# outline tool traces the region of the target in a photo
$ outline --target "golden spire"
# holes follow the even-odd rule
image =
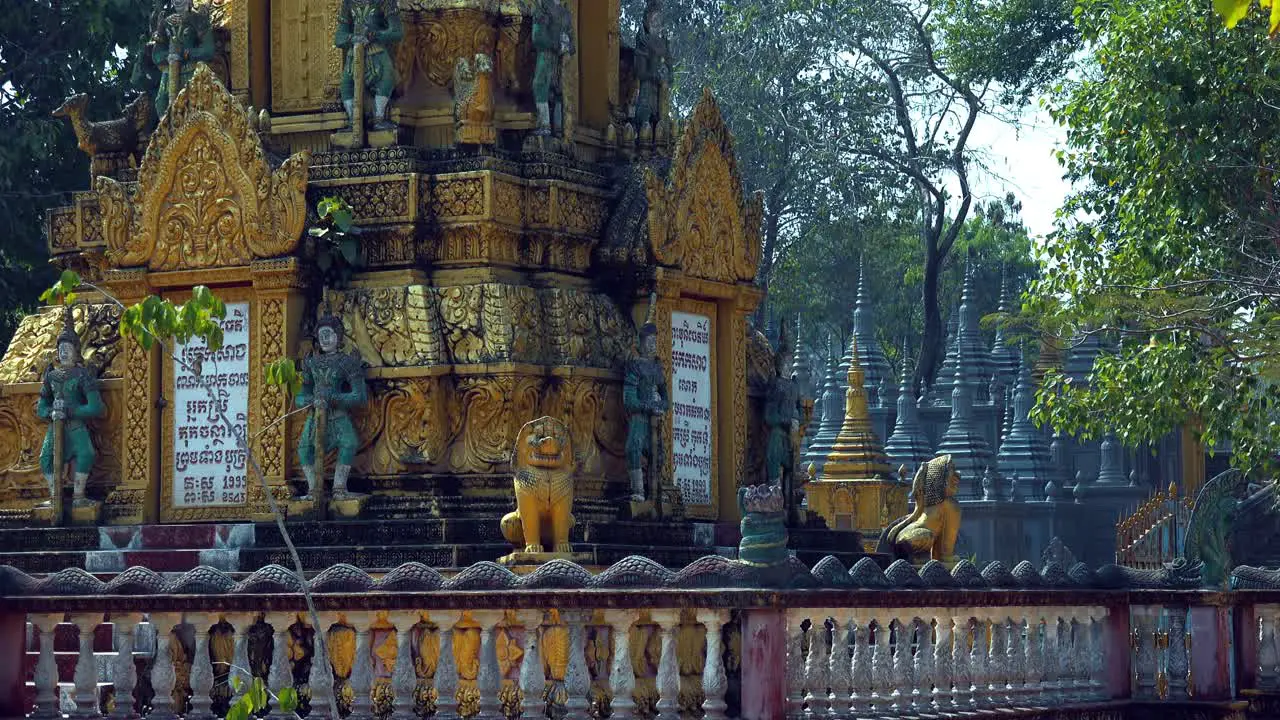
[[[875,432],[870,416],[864,382],[865,376],[855,336],[852,342],[850,367],[847,375],[846,408],[844,420],[823,468],[820,481],[833,480],[878,480],[893,477],[882,443]]]

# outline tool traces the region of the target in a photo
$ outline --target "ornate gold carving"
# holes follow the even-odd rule
[[[206,67],[202,65],[171,107],[163,123],[155,130],[139,171],[138,194],[140,205],[133,202],[123,185],[107,176],[98,178],[95,186],[100,196],[108,258],[117,267],[146,265],[153,270],[176,270],[244,265],[256,258],[268,258],[288,254],[297,247],[305,220],[308,153],[291,156],[280,168],[272,172],[258,136],[250,127],[246,113]]]
[[[251,353],[257,355],[252,367],[262,367],[285,356],[284,336],[285,302],[284,298],[269,298],[258,303],[256,342],[251,342]],[[255,410],[251,397],[250,410],[250,428],[263,428],[267,423],[285,415],[288,411],[286,394],[281,387],[258,382],[259,378],[255,374],[250,385],[256,385],[261,402]],[[259,456],[263,474],[268,478],[283,478],[285,465],[284,428],[278,427],[260,435]]]
[[[602,235],[607,218],[607,207],[605,198],[595,195],[568,189],[564,187],[557,187],[557,206],[559,223],[565,231],[597,239]]]
[[[420,194],[427,216],[441,222],[465,218],[479,218],[485,215],[486,202],[485,183],[482,176],[451,176],[447,178],[435,178],[424,176],[420,178]]]
[[[341,0],[271,0],[271,106],[275,113],[319,110],[326,102],[337,101],[342,64],[342,51],[333,44]]]
[[[329,297],[338,315],[342,317],[347,335],[370,367],[394,367],[432,365],[445,362],[439,317],[439,301],[432,289],[424,285],[353,290],[342,293],[334,293]]]
[[[542,378],[514,376],[473,377],[459,378],[457,394],[460,398],[463,421],[461,438],[449,448],[448,467],[453,472],[494,472],[508,462],[510,450],[519,427],[530,417],[534,417],[539,404]]]
[[[413,181],[412,176],[381,176],[376,178],[313,183],[312,187],[324,188],[324,194],[339,197],[349,203],[357,220],[363,224],[377,224],[412,221],[410,201],[411,193],[410,185]]]
[[[733,344],[732,357],[733,388],[731,389],[735,420],[732,439],[732,457],[736,471],[734,479],[735,488],[747,484],[745,474],[747,453],[746,449],[747,437],[747,365],[746,350],[747,314],[753,309],[754,304],[750,308],[736,307],[732,317],[732,338],[742,338]]]
[[[711,93],[707,89],[696,107],[675,151],[671,174],[665,182],[651,170],[646,170],[645,179],[649,210],[650,241],[654,257],[663,265],[680,267],[684,272],[695,277],[726,282],[754,280],[759,260],[759,230],[749,225],[760,220],[755,210],[760,198],[747,202],[744,198],[741,176],[737,168],[732,136]]]
[[[40,381],[43,373],[52,360],[56,335],[62,328],[62,312],[56,308],[45,308],[36,313],[25,317],[20,324],[0,365],[0,383],[9,384]],[[116,304],[77,304],[72,311],[77,333],[82,339],[83,362],[97,377],[104,378],[120,377],[122,363],[116,361],[121,349],[118,327],[120,311]]]
[[[497,6],[485,8],[451,7],[417,11],[412,22],[405,24],[405,36],[397,51],[396,64],[402,91],[409,89],[420,77],[436,88],[449,87],[458,58],[472,58],[477,54],[493,55],[497,42],[499,21],[496,17]]]
[[[67,207],[54,209],[48,212],[48,225],[49,247],[53,254],[73,250],[77,247],[77,235],[76,216],[75,208]]]
[[[425,378],[396,379],[374,384],[371,403],[361,418],[360,437],[367,438],[367,449],[357,458],[357,466],[362,474],[388,476],[439,464],[444,457],[449,443],[459,432],[461,418],[455,409],[451,385],[440,377]]]

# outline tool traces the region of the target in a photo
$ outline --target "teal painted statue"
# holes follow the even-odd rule
[[[355,352],[347,354],[340,351],[344,333],[342,320],[327,312],[318,322],[315,337],[318,350],[304,360],[301,373],[302,387],[295,401],[298,407],[312,407],[312,412],[306,422],[299,444],[298,457],[308,484],[308,498],[315,497],[317,485],[323,479],[317,468],[327,452],[337,450],[337,464],[334,470],[333,493],[334,500],[352,497],[347,488],[347,482],[359,445],[359,439],[349,413],[367,404],[368,394],[360,356]]]
[[[40,457],[40,468],[49,488],[51,500],[59,490],[61,474],[68,463],[72,466],[74,475],[74,505],[83,506],[90,502],[85,495],[87,480],[97,457],[87,425],[87,420],[102,417],[104,409],[97,379],[81,362],[81,342],[71,323],[71,313],[67,310],[66,326],[57,337],[55,360],[43,377],[37,408],[38,417],[50,423],[43,442]]]
[[[216,48],[213,28],[208,14],[192,7],[191,0],[171,0],[168,5],[170,11],[158,13],[154,24],[151,46],[151,60],[160,72],[160,81],[154,105],[157,114],[163,116],[176,93],[190,81],[199,63],[211,61],[215,57]]]
[[[651,300],[648,317],[638,333],[639,355],[628,362],[624,373],[623,405],[629,417],[625,450],[633,500],[639,502],[646,498],[644,458],[650,458],[650,481],[656,481],[658,440],[658,422],[668,409],[669,401],[666,374],[662,365],[657,359],[657,328],[652,319],[657,303]]]
[[[394,63],[394,47],[405,35],[396,2],[392,0],[343,0],[334,45],[346,52],[340,87],[340,94],[350,127],[354,121],[356,84],[355,71],[356,55],[363,52],[364,77],[360,79],[360,87],[374,96],[374,130],[388,130],[396,128],[387,115],[387,107],[397,81]]]
[[[655,131],[666,116],[665,102],[673,76],[668,42],[664,32],[662,0],[648,0],[641,29],[637,32],[634,57],[634,73],[639,86],[633,123],[637,133],[648,123]]]
[[[768,433],[766,449],[766,476],[769,484],[791,484],[795,462],[795,440],[803,414],[797,384],[791,376],[792,353],[789,326],[784,323],[781,330],[778,351],[775,357],[775,374],[768,387],[764,411],[764,420]],[[792,490],[784,486],[784,491]]]
[[[1246,475],[1236,470],[1231,470],[1214,477],[1206,483],[1197,496],[1188,522],[1184,540],[1183,555],[1192,567],[1199,562],[1202,586],[1219,589],[1228,588],[1233,564],[1231,554],[1231,539],[1240,498],[1247,490]]]
[[[532,41],[536,57],[533,90],[537,113],[536,135],[551,135],[554,118],[556,127],[562,127],[563,114],[562,62],[564,57],[574,55],[576,51],[572,16],[560,0],[539,0],[534,13],[532,28]]]
[[[742,517],[740,526],[741,538],[738,555],[741,562],[756,567],[768,567],[784,565],[789,558],[785,505],[781,487],[774,485],[740,486],[737,496],[739,508]]]

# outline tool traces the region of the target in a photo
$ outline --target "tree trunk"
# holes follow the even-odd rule
[[[920,352],[915,371],[915,391],[918,397],[923,388],[934,378],[943,355],[943,326],[940,313],[939,296],[940,279],[944,257],[935,250],[933,243],[927,243],[925,250],[925,260],[924,277],[922,285],[923,331]]]
[[[767,203],[764,225],[764,236],[761,251],[761,257],[757,275],[757,284],[764,293],[763,299],[756,309],[755,316],[756,327],[763,331],[767,322],[767,316],[770,300],[768,293],[774,261],[773,256],[780,230],[781,214],[773,203]]]

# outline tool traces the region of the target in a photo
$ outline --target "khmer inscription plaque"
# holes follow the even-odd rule
[[[249,303],[226,304],[226,317],[221,323],[224,335],[223,348],[210,354],[203,341],[197,340],[174,349],[183,362],[174,361],[173,421],[174,425],[174,470],[173,507],[237,506],[245,504],[247,492],[247,467],[245,451],[238,447],[236,434],[247,436],[249,389]],[[195,365],[200,365],[205,383],[194,372]],[[232,422],[230,428],[223,419],[223,415]]]
[[[674,481],[686,505],[710,505],[712,501],[712,460],[713,456],[711,354],[712,334],[710,317],[676,311],[672,315],[672,350],[671,373],[673,468]]]

